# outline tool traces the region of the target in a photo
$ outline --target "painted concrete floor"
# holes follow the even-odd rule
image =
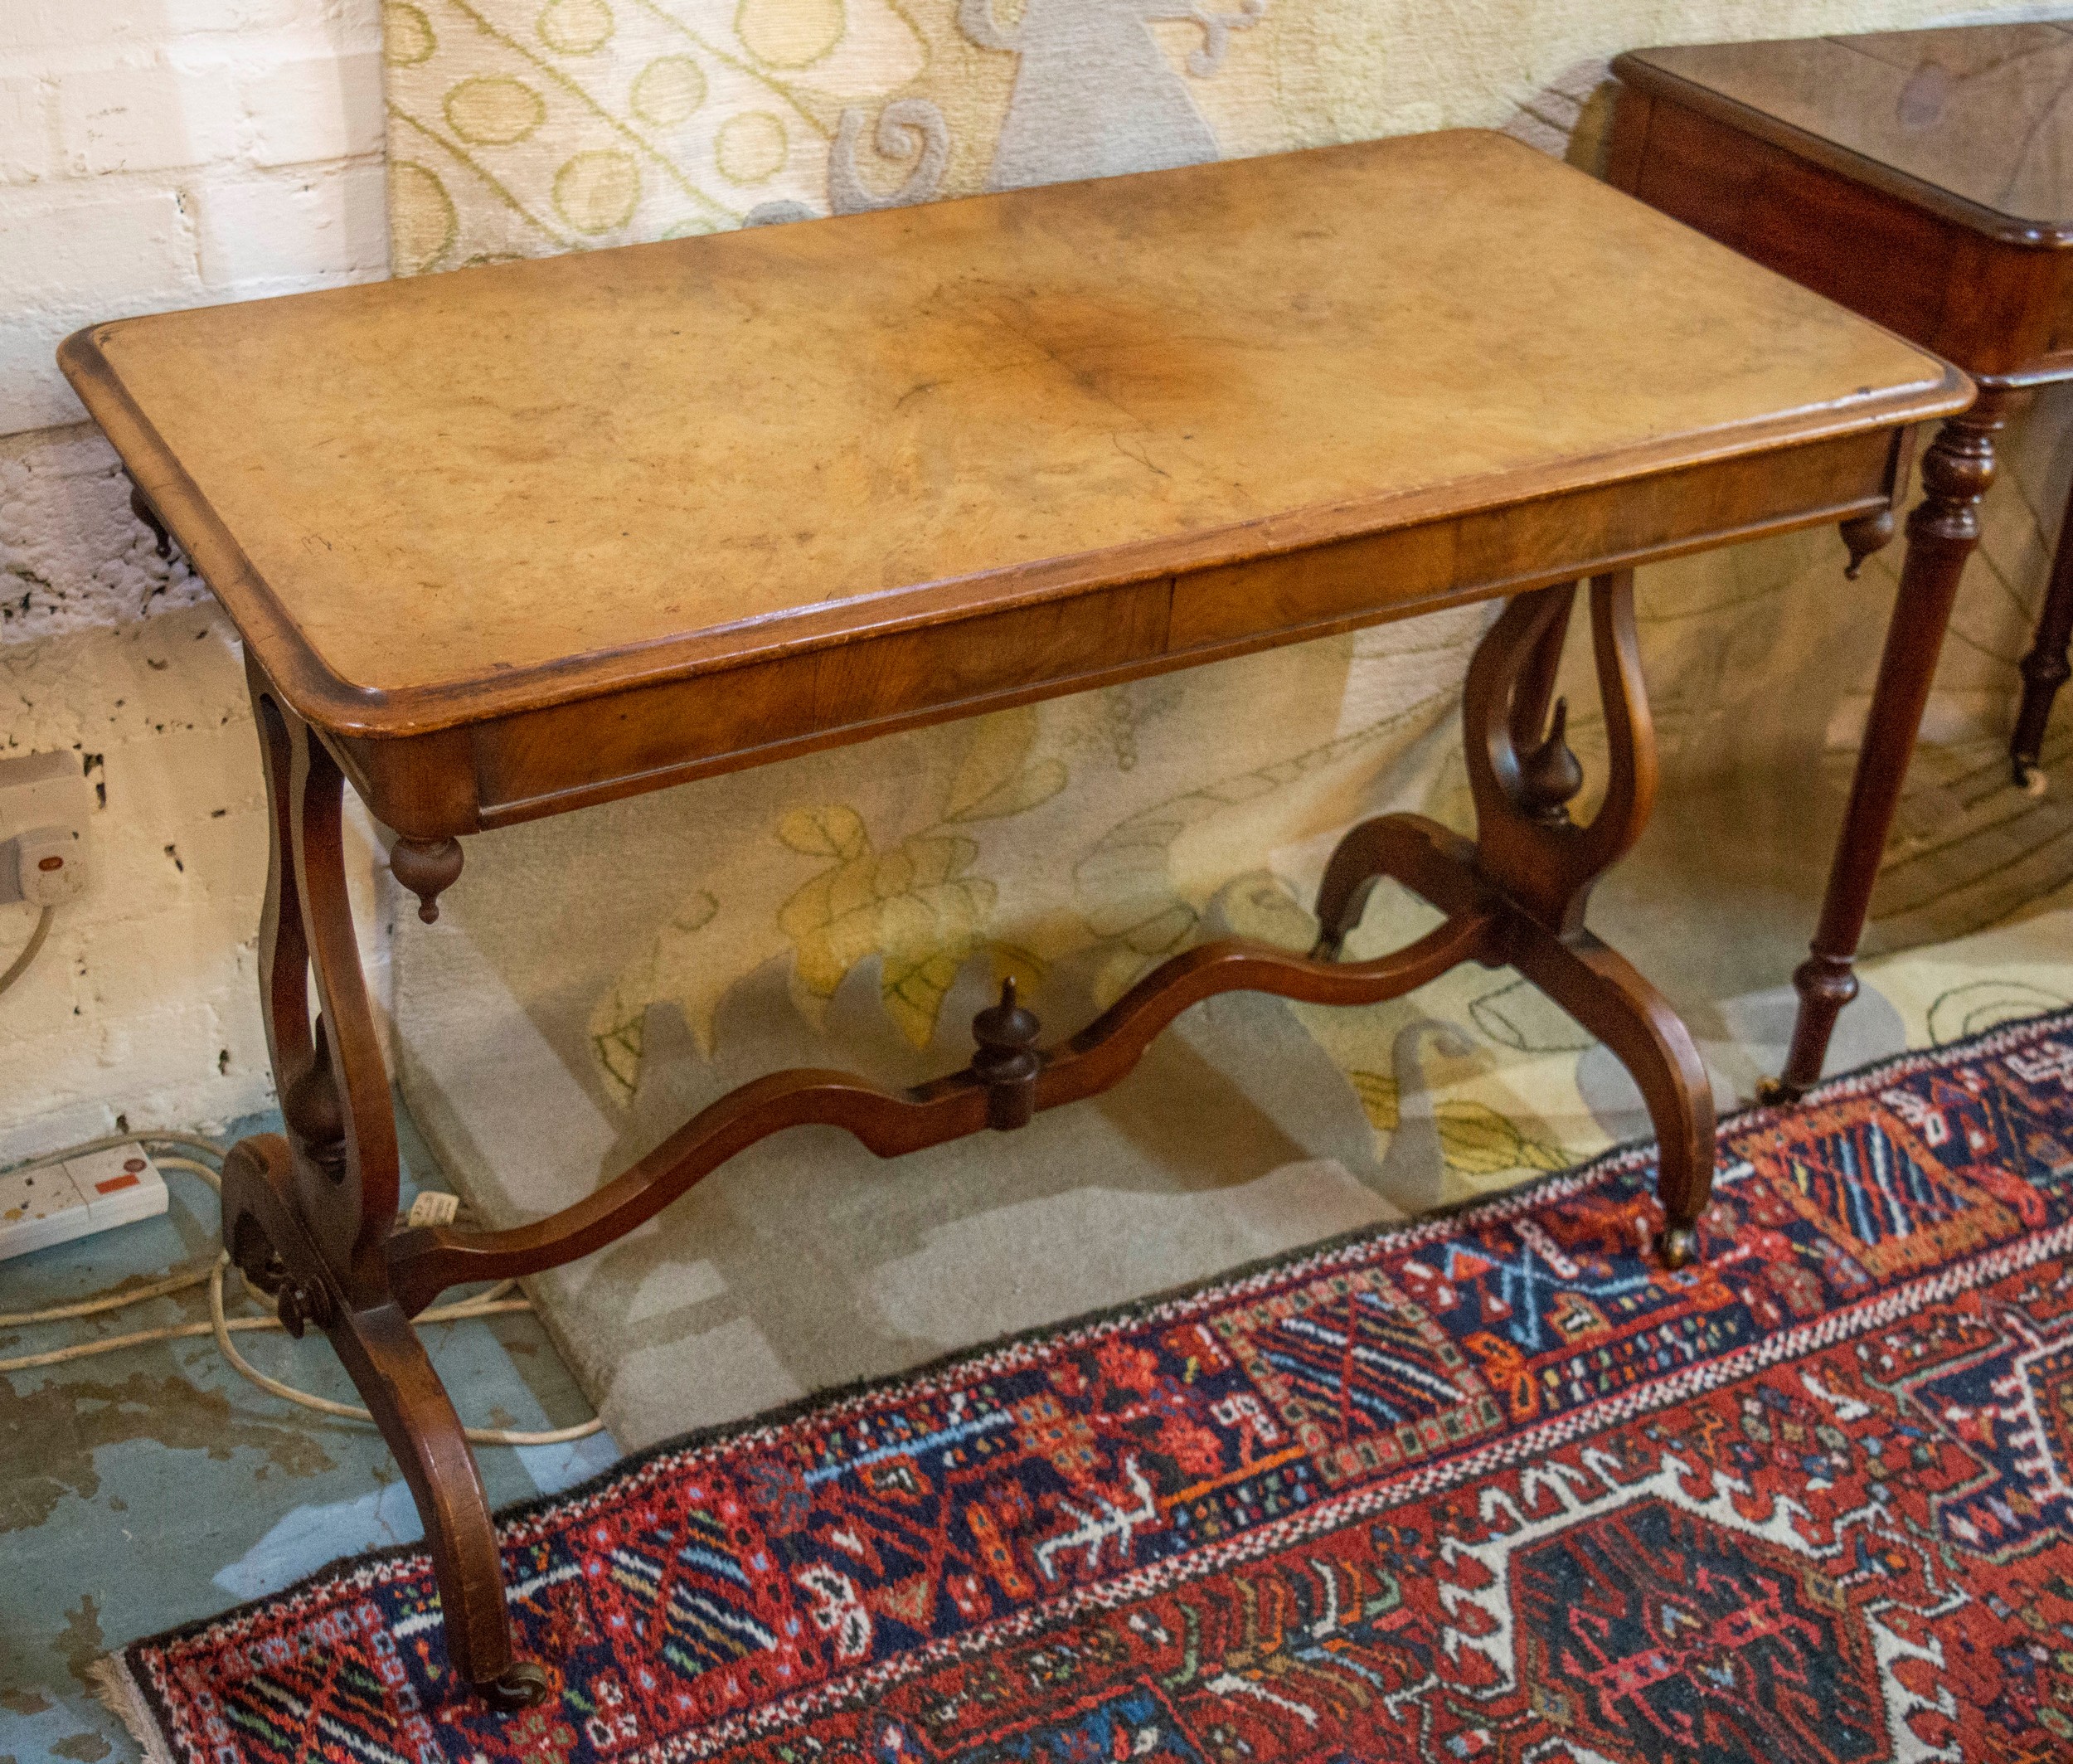
[[[384,1445],[371,1427],[313,1414],[265,1394],[240,1378],[206,1338],[140,1346],[0,1380],[0,1764],[136,1760],[139,1748],[95,1698],[85,1675],[90,1661],[117,1645],[278,1590],[337,1557],[418,1538],[416,1512]],[[204,1267],[216,1251],[216,1202],[199,1178],[170,1169],[168,1215],[0,1264],[0,1314],[46,1309],[178,1269]],[[577,1424],[591,1412],[535,1317],[518,1314],[428,1329],[432,1355],[470,1423],[540,1431]],[[498,1506],[583,1481],[619,1455],[608,1434],[567,1446],[479,1450],[490,1498]],[[0,1359],[208,1316],[205,1287],[102,1317],[0,1333]],[[318,1396],[353,1401],[350,1384],[323,1341],[269,1334],[244,1334],[239,1346],[259,1368]],[[420,1179],[444,1185],[405,1117],[406,1198]],[[279,1128],[277,1116],[238,1122],[227,1139]]]

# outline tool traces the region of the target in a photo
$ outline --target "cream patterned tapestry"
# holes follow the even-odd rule
[[[729,1086],[782,1063],[844,1064],[907,1082],[963,1063],[971,1013],[1012,972],[1054,1034],[1071,1031],[1163,956],[1221,929],[1305,944],[1309,897],[1337,833],[1364,814],[1410,807],[1466,822],[1455,719],[1462,671],[1487,613],[1473,608],[801,759],[477,840],[439,926],[398,925],[396,1013],[404,1088],[444,1162],[488,1213],[515,1218],[565,1203]],[[1592,168],[1609,109],[1604,59],[1629,44],[1928,22],[1929,6],[1280,0],[387,0],[394,261],[415,274],[1454,124],[1498,125]],[[561,1344],[627,1444],[1198,1275],[1347,1226],[1522,1179],[1647,1130],[1631,1087],[1610,1057],[1510,974],[1470,968],[1393,1005],[1339,1013],[1236,999],[1194,1011],[1114,1099],[886,1172],[837,1135],[795,1134],[752,1154],[624,1246],[537,1283]],[[1847,585],[1834,535],[1819,532],[1648,571],[1638,597],[1668,780],[1663,822],[1602,894],[1597,919],[1687,1011],[1730,1105],[1777,1056],[1790,1005],[1778,990],[1803,943],[1892,590],[1892,553]],[[1994,751],[2069,469],[2061,412],[2049,408],[2019,436],[1964,600],[1874,935],[1890,949],[1983,931],[2073,881],[2073,814],[2003,787]],[[1952,969],[1916,962],[1845,1017],[1845,1061],[2062,1001],[2068,974],[2037,965],[2036,933]],[[1377,950],[1425,928],[1420,908],[1379,897],[1363,935]],[[1597,759],[1592,715],[1571,720],[1586,768]],[[1595,701],[1572,667],[1572,707]]]
[[[1241,0],[1228,12],[1164,0],[937,0],[914,7],[866,0],[392,0],[387,7],[395,259],[407,273],[549,251],[655,239],[1205,160],[1223,151],[1262,152],[1329,138],[1328,114],[1287,101],[1278,49],[1290,22],[1287,0],[1270,27],[1268,0]]]

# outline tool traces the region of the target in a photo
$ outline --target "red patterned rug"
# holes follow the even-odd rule
[[[1647,1149],[1625,1151],[1460,1216],[1351,1240],[1123,1314],[1060,1329],[629,1462],[585,1491],[507,1516],[502,1549],[523,1650],[554,1675],[547,1705],[504,1721],[469,1700],[447,1672],[427,1558],[404,1553],[341,1564],[294,1591],[120,1655],[132,1713],[181,1764],[684,1759],[913,1764],[1269,1764],[1269,1761],[1681,1761],[2066,1760],[2073,1742],[2073,1013],[1833,1082],[1797,1110],[1749,1112],[1727,1125],[1702,1266],[1666,1275],[1644,1253],[1657,1222]]]

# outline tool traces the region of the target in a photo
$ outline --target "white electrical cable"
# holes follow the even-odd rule
[[[357,1406],[338,1403],[297,1390],[262,1373],[243,1358],[231,1341],[223,1308],[223,1270],[229,1261],[226,1255],[211,1272],[209,1292],[211,1321],[220,1351],[242,1375],[262,1389],[312,1410],[342,1418],[372,1421],[370,1412]],[[601,1417],[568,1428],[535,1432],[464,1427],[463,1434],[471,1443],[517,1446],[552,1445],[575,1441],[600,1431],[603,1426]],[[530,1302],[522,1300],[508,1308],[531,1310]],[[427,1311],[424,1320],[437,1320]]]
[[[0,1330],[28,1327],[119,1310],[154,1298],[166,1295],[204,1284],[210,1276],[206,1269],[174,1276],[141,1287],[36,1312],[0,1315]]]
[[[8,1165],[0,1174],[24,1174],[100,1151],[137,1143],[181,1144],[203,1150],[221,1159],[224,1149],[212,1140],[201,1135],[177,1131],[156,1130],[144,1132],[125,1130],[108,1135]],[[211,1166],[200,1166],[200,1174],[216,1187],[216,1171]],[[185,1160],[177,1167],[189,1168]]]
[[[47,904],[41,909],[37,920],[27,943],[9,966],[0,975],[0,994],[4,994],[21,978],[40,951],[47,938],[53,918],[54,908]]]
[[[192,1173],[201,1177],[220,1198],[221,1183],[221,1172],[216,1168],[194,1159],[177,1155],[162,1155],[153,1160],[159,1169],[173,1168]]]
[[[213,1322],[169,1326],[104,1339],[59,1349],[0,1361],[0,1373],[30,1370],[91,1357],[124,1348],[158,1342],[209,1336],[214,1333]],[[478,1300],[424,1312],[415,1320],[420,1323],[440,1323],[532,1310],[530,1301],[519,1300],[485,1303]],[[277,1315],[226,1319],[226,1329],[235,1331],[285,1329]],[[208,1271],[179,1279],[176,1290],[209,1283],[221,1284],[221,1264]],[[124,1295],[122,1302],[135,1302],[135,1296]]]
[[[213,1335],[221,1353],[244,1378],[271,1394],[319,1413],[372,1423],[367,1410],[316,1397],[262,1373],[241,1356],[230,1338],[233,1331],[284,1329],[278,1316],[228,1318],[224,1310],[224,1273],[230,1259],[224,1253],[208,1269],[172,1275],[140,1287],[36,1312],[0,1315],[0,1329],[20,1328],[112,1311],[206,1284],[209,1289],[211,1321],[144,1330],[0,1362],[0,1373],[31,1370],[147,1344]],[[10,1167],[9,1174],[41,1169],[96,1151],[134,1143],[181,1144],[222,1155],[221,1148],[204,1137],[184,1133],[150,1131],[111,1135]],[[419,1323],[443,1323],[532,1310],[529,1300],[505,1298],[517,1283],[509,1279],[473,1297],[420,1313]],[[463,1433],[473,1444],[518,1446],[551,1445],[575,1441],[602,1431],[601,1417],[568,1428],[537,1431],[468,1427]],[[216,1169],[192,1158],[161,1154],[153,1160],[160,1167],[195,1174],[220,1193],[221,1177]]]

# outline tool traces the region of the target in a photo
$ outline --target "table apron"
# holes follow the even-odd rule
[[[379,819],[412,837],[441,838],[498,828],[932,722],[962,717],[1808,526],[1846,521],[1891,505],[1901,430],[1846,435],[1559,494],[1219,567],[1206,568],[903,629],[415,736],[386,739],[320,732]]]

